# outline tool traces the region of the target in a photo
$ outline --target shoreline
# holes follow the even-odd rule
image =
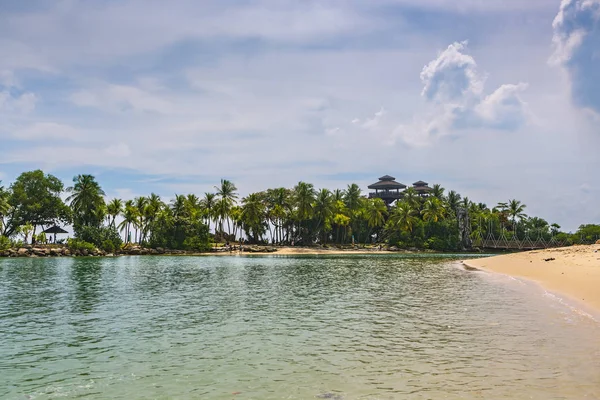
[[[93,252],[81,251],[70,251],[67,247],[49,246],[30,246],[19,248],[13,248],[0,252],[0,258],[39,257],[112,257],[153,255],[158,256],[243,256],[254,255],[258,256],[273,255],[349,255],[395,255],[452,254],[458,257],[466,255],[486,257],[491,253],[480,253],[476,251],[466,252],[443,252],[428,250],[385,248],[379,249],[375,247],[371,248],[326,248],[318,247],[246,245],[243,252],[236,248],[230,251],[226,250],[222,247],[205,252],[200,252],[180,250],[158,249],[142,248],[138,246],[134,246],[116,253],[108,253],[97,249]]]
[[[478,270],[521,278],[534,282],[549,293],[561,296],[568,302],[573,302],[582,307],[584,312],[589,312],[595,316],[600,316],[600,245],[579,245],[567,247],[523,252],[476,259],[463,260],[462,263],[467,269],[472,268]]]

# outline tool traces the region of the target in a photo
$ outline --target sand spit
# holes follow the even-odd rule
[[[600,311],[600,244],[594,245],[584,245],[524,252],[479,259],[468,260],[463,262],[466,266],[528,279],[539,283],[546,289],[574,300],[595,311]]]

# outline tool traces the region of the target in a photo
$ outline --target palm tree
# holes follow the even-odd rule
[[[123,212],[122,217],[123,215],[123,220],[118,227],[120,231],[125,230],[125,238],[126,243],[130,243],[130,228],[132,224],[136,224],[137,220],[137,210],[133,201],[134,200],[127,200],[124,205]]]
[[[326,241],[326,234],[331,228],[331,220],[333,216],[334,212],[334,205],[332,193],[327,189],[321,189],[318,193],[315,200],[314,209],[314,214],[317,219],[317,229],[321,229],[323,243],[327,242]]]
[[[110,223],[109,221],[109,226],[115,226],[115,220],[118,215],[122,213],[123,207],[123,203],[121,199],[115,198],[108,203],[107,208],[107,213],[111,218]]]
[[[0,185],[0,234],[2,234],[4,230],[4,218],[6,217],[9,212],[11,208],[9,201],[9,193],[8,191],[4,189],[4,187]]]
[[[345,193],[343,190],[339,189],[335,189],[332,193],[333,199],[334,202],[341,201],[345,200],[344,199]]]
[[[389,223],[395,228],[408,232],[412,232],[414,225],[417,223],[418,219],[415,215],[416,211],[414,207],[409,203],[404,201],[397,204],[394,208],[390,216]]]
[[[439,200],[443,200],[444,198],[444,193],[445,189],[439,184],[434,184],[432,188],[431,195],[434,197],[438,198]]]
[[[142,233],[145,229],[146,220],[145,219],[147,202],[147,198],[143,196],[135,198],[134,202],[137,216],[136,221],[134,225],[136,229],[135,238],[136,243],[142,243]],[[138,230],[139,232],[139,239],[138,236]]]
[[[456,192],[452,189],[448,194],[446,200],[447,205],[449,210],[450,210],[456,214],[457,209],[458,209],[461,198],[461,195]]]
[[[313,185],[309,183],[299,182],[294,189],[295,196],[294,197],[299,226],[300,229],[302,221],[308,221],[312,217],[313,213],[313,205],[316,193]]]
[[[415,189],[412,187],[407,188],[404,192],[403,200],[408,204],[414,209],[417,209],[419,205],[420,199],[419,201],[419,196]]]
[[[442,202],[439,198],[435,197],[430,197],[425,201],[423,209],[421,212],[424,221],[431,222],[437,222],[441,220],[445,217],[446,210]]]
[[[221,183],[219,187],[215,186],[215,188],[217,191],[217,196],[219,196],[222,203],[220,207],[221,228],[222,230],[222,223],[224,219],[227,219],[228,227],[228,234],[230,234],[230,223],[228,217],[229,212],[235,201],[238,197],[237,192],[237,187],[230,181],[226,179],[221,179]]]
[[[361,191],[359,185],[352,183],[354,184],[349,185],[344,195],[344,199],[346,206],[351,213],[355,213],[359,209],[360,205]]]
[[[151,193],[147,198],[146,204],[143,211],[143,218],[145,222],[144,230],[142,232],[142,237],[144,241],[149,237],[150,232],[154,223],[157,219],[164,207],[164,204],[159,196],[155,193]]]
[[[388,212],[387,206],[383,200],[379,198],[376,198],[367,200],[366,205],[365,214],[367,222],[369,229],[368,237],[370,238],[372,229],[380,228],[384,225],[385,221],[385,217]]]
[[[257,242],[262,239],[262,237],[266,231],[266,225],[265,221],[266,211],[265,206],[259,193],[252,193],[243,199],[240,218],[243,227],[249,239],[253,242]]]
[[[187,200],[185,195],[180,195],[176,194],[174,199],[171,201],[170,208],[173,214],[173,218],[185,218],[187,215]]]
[[[285,188],[268,189],[266,194],[267,210],[267,216],[274,227],[274,234],[275,238],[272,238],[274,243],[282,243],[284,236],[284,221],[291,213],[292,206],[290,202],[291,198],[290,191]]]
[[[105,217],[98,211],[104,207],[104,199],[105,193],[92,175],[86,174],[73,177],[74,186],[66,188],[66,192],[73,193],[65,200],[69,202],[74,214],[75,224],[90,226],[98,226]],[[102,218],[98,219],[99,215]]]
[[[522,202],[517,200],[513,199],[509,200],[507,209],[508,215],[511,219],[513,224],[513,230],[516,226],[516,219],[523,220],[527,215],[523,212],[527,205],[520,203]]]
[[[205,192],[204,197],[201,201],[201,205],[204,209],[206,213],[206,218],[207,224],[210,228],[211,219],[213,215],[215,203],[216,201],[216,194],[212,193],[206,193]]]

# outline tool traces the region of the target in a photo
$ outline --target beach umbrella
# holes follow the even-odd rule
[[[56,243],[56,235],[60,233],[61,234],[68,233],[67,231],[55,225],[43,231],[43,233],[48,234],[54,234],[54,241],[52,242]]]

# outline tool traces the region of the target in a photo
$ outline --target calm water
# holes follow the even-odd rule
[[[111,259],[0,259],[0,399],[100,398],[128,399],[482,399],[600,399],[600,324],[536,289],[509,278],[460,269],[450,259],[437,257],[406,258],[395,256],[275,257],[127,257]]]

